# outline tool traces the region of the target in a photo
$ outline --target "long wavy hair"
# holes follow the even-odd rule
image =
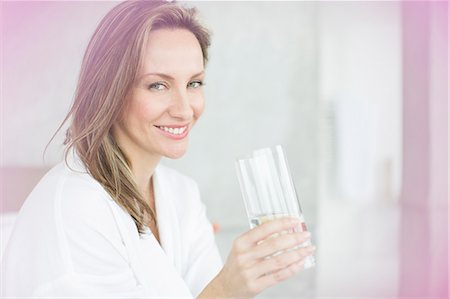
[[[116,6],[102,19],[90,40],[84,56],[72,106],[70,110],[57,131],[57,133],[70,118],[71,122],[66,134],[65,161],[70,149],[74,149],[86,167],[91,176],[98,181],[117,203],[125,209],[134,220],[139,233],[143,233],[150,220],[156,222],[155,213],[140,193],[132,174],[130,162],[113,137],[110,129],[120,116],[126,104],[125,99],[138,75],[141,68],[149,34],[153,30],[165,28],[174,29],[178,28],[187,29],[195,35],[201,47],[205,65],[208,59],[207,51],[210,44],[210,32],[198,22],[196,9],[183,7],[174,2],[160,1],[144,1],[125,1]]]

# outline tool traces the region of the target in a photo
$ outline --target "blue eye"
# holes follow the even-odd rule
[[[166,87],[163,83],[157,82],[149,85],[149,89],[153,89],[159,91],[165,89]]]
[[[199,81],[193,81],[188,84],[188,87],[194,88],[198,88],[204,85],[203,81],[197,80]]]

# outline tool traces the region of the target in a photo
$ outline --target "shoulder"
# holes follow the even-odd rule
[[[93,178],[88,172],[71,169],[65,164],[66,171],[63,182],[60,189],[56,204],[59,205],[62,220],[68,225],[80,225],[80,223],[91,226],[105,226],[105,228],[110,225],[114,218],[111,209],[111,205],[116,203],[109,194],[98,181]]]
[[[29,196],[26,201],[21,212],[27,215],[27,218],[33,218],[45,215],[55,224],[67,226],[79,226],[80,224],[101,225],[102,221],[106,223],[112,221],[112,216],[109,205],[113,200],[100,183],[96,180],[84,169],[71,167],[64,160],[50,170],[40,181]]]
[[[50,243],[55,240],[55,235],[59,238],[74,231],[73,236],[87,236],[86,232],[93,230],[97,231],[101,230],[107,232],[111,230],[114,218],[108,201],[110,197],[97,181],[86,172],[77,172],[70,170],[64,162],[60,162],[45,174],[25,201],[15,221],[15,233],[23,244],[31,244],[35,241],[40,244]],[[30,229],[35,233],[30,237]]]
[[[72,200],[76,197],[79,204],[83,204],[83,200],[87,204],[90,198],[97,197],[95,198],[104,197],[105,192],[101,185],[85,171],[75,171],[67,166],[64,161],[59,163],[52,168],[45,174],[34,188],[27,198],[21,210],[47,209],[56,204]]]
[[[75,169],[71,169],[65,164],[65,172],[61,186],[54,203],[55,213],[55,223],[61,225],[61,233],[67,241],[68,250],[75,254],[71,248],[83,248],[89,244],[103,250],[107,247],[108,242],[123,254],[120,244],[122,238],[120,232],[119,226],[126,228],[130,227],[134,233],[135,228],[134,223],[131,218],[125,212],[113,199],[100,183],[91,176],[88,172]],[[117,217],[123,218],[127,222],[119,221]],[[89,248],[84,248],[88,251],[91,252]]]

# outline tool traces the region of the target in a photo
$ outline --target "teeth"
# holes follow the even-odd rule
[[[179,128],[173,128],[161,126],[159,128],[165,131],[175,135],[179,135],[184,133],[184,132],[187,128],[187,126]]]

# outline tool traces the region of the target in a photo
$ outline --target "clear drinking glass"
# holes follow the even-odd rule
[[[288,166],[287,160],[281,146],[278,145],[272,148],[265,148],[254,151],[250,156],[236,159],[236,166],[238,178],[246,209],[251,228],[253,228],[275,218],[288,217],[296,217],[300,219],[302,223],[300,230],[303,231],[307,230],[304,218]],[[315,265],[315,260],[313,256],[308,256],[305,260],[304,269],[310,268]],[[288,250],[289,251],[311,245],[311,241],[309,240]],[[284,252],[280,251],[271,256],[275,256]],[[290,233],[292,231],[285,231],[280,234]],[[275,237],[279,234],[275,234],[270,237]]]

